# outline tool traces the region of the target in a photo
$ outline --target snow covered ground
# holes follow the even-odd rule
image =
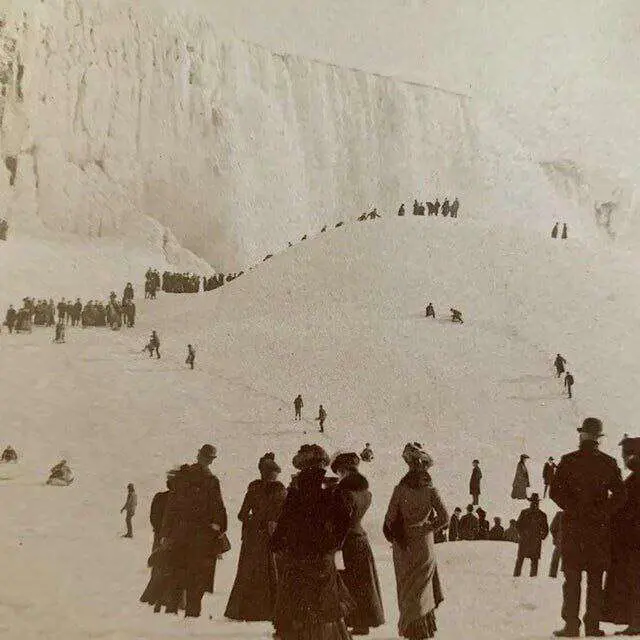
[[[574,448],[578,423],[591,413],[605,420],[604,450],[615,453],[620,435],[634,430],[632,421],[640,408],[637,386],[640,349],[634,330],[639,300],[636,262],[601,247],[556,241],[516,228],[409,216],[351,225],[330,231],[274,257],[224,288],[208,294],[160,297],[156,302],[141,301],[142,285],[137,283],[139,322],[134,330],[69,330],[66,345],[53,345],[51,332],[37,329],[30,335],[0,335],[0,445],[12,444],[23,458],[18,465],[0,467],[3,516],[0,531],[0,638],[73,640],[205,637],[249,640],[270,637],[269,625],[232,623],[222,617],[235,572],[240,528],[235,518],[247,483],[257,475],[257,460],[265,451],[274,450],[288,480],[292,455],[303,442],[319,442],[331,452],[360,449],[371,441],[377,460],[363,469],[373,487],[374,504],[366,520],[381,574],[388,624],[371,634],[377,638],[396,638],[397,609],[390,549],[381,536],[381,521],[394,484],[405,473],[400,454],[404,441],[420,440],[435,457],[434,478],[449,508],[466,505],[471,459],[479,457],[484,471],[482,506],[507,521],[523,507],[508,498],[518,454],[528,452],[534,491],[539,489],[543,461]],[[213,471],[219,475],[230,518],[233,549],[219,565],[215,596],[205,599],[203,618],[190,622],[154,613],[137,601],[147,579],[146,561],[152,536],[147,519],[151,496],[164,486],[164,471],[178,463],[191,460],[202,442],[213,442],[220,452]],[[551,543],[546,543],[540,578],[510,578],[516,547],[505,543],[439,545],[446,600],[437,615],[441,638],[539,638],[559,626],[560,582],[546,578]],[[122,540],[123,518],[119,515],[128,482],[136,484],[140,503],[134,540]],[[551,368],[557,351],[563,352],[576,379],[575,400],[566,400]],[[62,457],[68,458],[77,480],[69,489],[43,486],[49,467]],[[140,352],[152,328],[160,333],[162,360],[150,360]],[[107,268],[93,272],[94,297],[116,286]],[[317,434],[313,419],[321,402],[329,413],[324,437]],[[304,422],[292,422],[292,400],[298,392],[305,398]],[[86,291],[86,272],[66,273],[64,285]],[[196,371],[183,365],[188,341],[197,347]],[[452,325],[446,318],[450,306],[463,310],[465,325]],[[439,319],[425,320],[424,305],[432,300]],[[24,272],[25,295],[33,291],[33,273]],[[546,500],[542,506],[551,517],[554,507]]]

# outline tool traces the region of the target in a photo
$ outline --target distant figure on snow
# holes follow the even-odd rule
[[[567,364],[567,360],[560,354],[558,353],[555,359],[554,364],[557,374],[558,379],[565,371],[565,365]]]
[[[52,468],[46,484],[56,486],[68,486],[73,482],[74,478],[70,468],[68,465],[66,460],[62,460]]]
[[[13,333],[13,330],[16,323],[17,317],[17,312],[11,304],[7,310],[5,320],[5,325],[9,328],[9,333]]]
[[[398,211],[398,216],[404,216],[405,214],[405,208],[404,203],[402,203]]]
[[[294,400],[294,405],[295,415],[294,420],[301,420],[302,418],[301,412],[304,405],[303,404],[303,400],[301,394],[299,394]]]
[[[359,221],[365,221],[367,218],[368,214],[366,212],[362,214],[356,219]]]
[[[460,205],[458,198],[455,198],[453,203],[451,204],[450,211],[450,217],[453,218],[457,218],[457,216],[459,208],[459,203]]]
[[[567,239],[568,235],[568,228],[566,223],[564,223],[563,226],[561,238],[564,240],[565,239]]]
[[[481,493],[481,485],[482,473],[479,464],[479,460],[475,459],[477,460],[473,460],[472,465],[473,466],[470,481],[469,490],[472,497],[472,505],[477,506],[479,503],[479,497]]]
[[[451,321],[454,323],[463,323],[462,313],[458,310],[453,308],[450,308],[451,314]]]
[[[123,537],[128,538],[132,538],[133,536],[132,519],[135,514],[137,506],[137,497],[134,486],[133,484],[129,483],[127,487],[128,492],[124,506],[122,508],[120,513],[125,512],[125,520],[127,531]]]
[[[425,317],[427,318],[431,317],[435,319],[435,311],[432,303],[431,302],[426,306]]]
[[[448,533],[448,538],[450,542],[458,541],[460,538],[460,523],[461,509],[458,507],[456,507],[451,517],[449,522]]]
[[[370,445],[371,444],[367,442],[364,449],[363,450],[360,455],[361,460],[365,462],[372,462],[374,458],[374,455]]]
[[[551,485],[555,474],[556,466],[555,462],[553,457],[550,457],[543,467],[543,476],[544,490],[543,497],[547,497],[547,493]]]
[[[192,345],[188,343],[187,347],[188,351],[187,353],[186,364],[189,365],[192,370],[194,369],[195,355],[195,351]]]
[[[151,335],[149,343],[149,354],[151,358],[155,350],[157,359],[160,359],[160,355],[159,350],[160,343],[159,338],[156,331],[154,330]]]
[[[530,458],[527,454],[522,454],[516,468],[516,470],[512,486],[511,499],[517,499],[526,500],[528,499],[527,490],[530,486],[528,471],[526,465],[526,460]]]
[[[445,217],[448,217],[450,210],[450,204],[448,199],[445,199],[443,203],[442,204],[441,211],[441,215]]]
[[[319,412],[318,416],[315,420],[319,422],[320,432],[320,433],[324,433],[324,423],[326,419],[327,415],[325,410],[321,404],[319,407]]]
[[[17,462],[18,458],[17,453],[10,444],[4,450],[0,459],[0,462],[4,463]]]
[[[519,542],[519,534],[517,526],[517,521],[511,518],[509,526],[505,531],[504,536],[504,541],[508,542],[517,543]]]
[[[65,343],[65,338],[66,332],[65,325],[63,321],[59,321],[55,326],[55,330],[54,343]]]
[[[539,560],[541,556],[541,545],[543,540],[548,536],[549,530],[547,518],[546,514],[539,509],[539,497],[537,493],[533,493],[530,500],[531,506],[522,511],[518,519],[519,543],[517,558],[514,570],[514,577],[520,577],[524,560],[528,558],[531,562],[530,577],[537,577]]]
[[[570,372],[567,372],[565,376],[564,383],[564,385],[567,390],[568,398],[572,398],[572,388],[574,384],[574,378]]]
[[[494,521],[494,526],[490,529],[488,539],[491,541],[504,541],[505,531],[501,523],[501,517],[495,517],[493,521]]]
[[[552,230],[551,235],[552,238],[555,239],[558,237],[559,225],[559,224],[560,223],[556,222]]]

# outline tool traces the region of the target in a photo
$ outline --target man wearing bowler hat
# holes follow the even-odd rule
[[[625,500],[625,490],[620,470],[615,459],[598,450],[599,439],[603,434],[602,423],[598,418],[586,418],[578,430],[580,437],[579,449],[562,457],[551,485],[550,498],[564,511],[561,549],[564,576],[562,616],[565,622],[564,628],[553,633],[557,637],[579,637],[581,622],[579,616],[582,572],[587,573],[586,613],[584,617],[585,635],[589,637],[600,637],[606,635],[599,628],[601,617],[603,575],[610,562],[611,532],[610,522],[612,514],[621,508]]]

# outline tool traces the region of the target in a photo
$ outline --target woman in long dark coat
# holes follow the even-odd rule
[[[516,470],[512,486],[511,499],[517,499],[526,500],[528,499],[527,490],[530,486],[529,476],[525,461],[530,457],[523,453],[520,457]]]
[[[629,625],[615,635],[640,636],[640,438],[625,438],[621,443],[625,464],[632,472],[625,480],[627,495],[625,506],[613,517],[612,527],[613,531],[613,539],[611,563],[606,580],[602,621]]]
[[[330,457],[319,445],[303,445],[294,458],[293,465],[301,471],[292,481],[275,531],[271,539],[271,550],[283,554],[282,573],[279,580],[274,625],[280,640],[350,640],[351,636],[347,629],[344,618],[349,606],[335,565],[335,554],[342,545],[349,525],[349,513],[333,489],[322,487]]]
[[[444,528],[448,521],[448,515],[437,490],[433,486],[428,470],[433,461],[419,443],[408,443],[402,455],[409,466],[409,471],[394,489],[386,515],[383,529],[385,536],[393,545],[393,556],[397,585],[398,602],[400,613],[398,628],[400,637],[418,640],[433,637],[437,629],[435,611],[443,599],[435,558],[434,531]]]
[[[269,546],[270,535],[275,529],[286,495],[286,488],[277,479],[281,470],[275,461],[273,453],[268,453],[260,459],[258,467],[262,478],[250,483],[238,516],[242,524],[242,541],[236,577],[225,612],[227,618],[243,621],[273,621],[277,584],[277,573],[275,557]]]
[[[346,618],[347,627],[352,627],[352,635],[367,635],[371,627],[378,627],[384,623],[384,615],[378,576],[373,556],[366,533],[362,527],[361,521],[371,504],[372,498],[367,479],[358,472],[359,456],[355,453],[345,453],[337,456],[331,466],[332,471],[341,478],[336,490],[340,497],[350,510],[349,528],[342,549],[344,568],[342,575],[345,585],[356,604],[355,608]]]

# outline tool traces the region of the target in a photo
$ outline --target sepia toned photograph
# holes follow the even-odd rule
[[[484,640],[523,640],[640,635],[640,343],[635,322],[640,322],[640,4],[633,0],[0,0],[0,640]]]

